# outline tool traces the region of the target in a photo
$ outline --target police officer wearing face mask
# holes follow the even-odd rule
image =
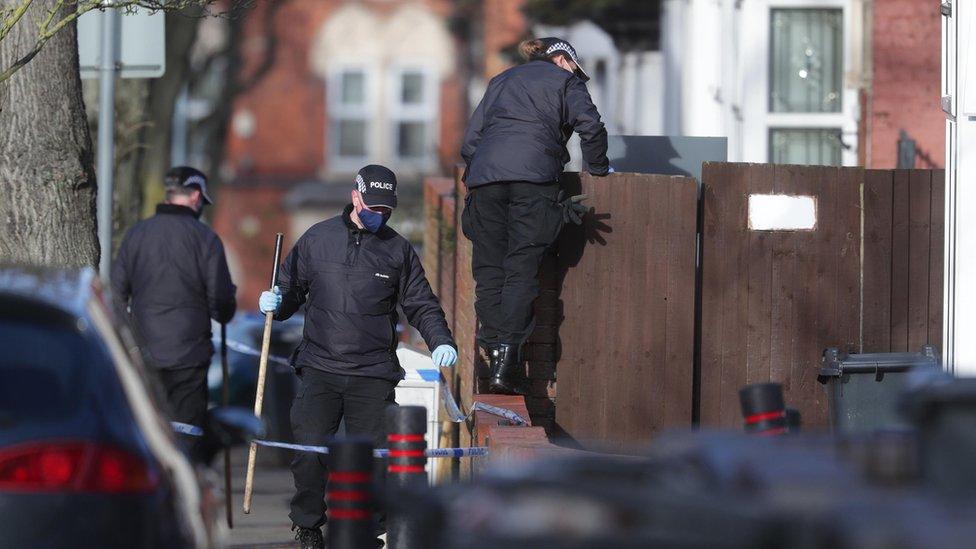
[[[262,312],[273,312],[277,320],[286,320],[305,303],[304,336],[292,359],[302,383],[291,410],[291,421],[297,444],[324,445],[335,434],[343,417],[348,434],[365,434],[373,437],[377,447],[386,447],[384,420],[386,407],[394,405],[394,388],[405,375],[396,358],[398,304],[410,323],[421,333],[437,366],[452,366],[457,360],[456,346],[437,297],[433,294],[416,253],[409,242],[386,224],[397,204],[395,174],[379,164],[360,169],[350,203],[341,215],[318,223],[301,236],[281,267],[278,287],[261,295],[259,306]],[[296,537],[304,548],[323,547],[321,528],[325,521],[326,456],[299,451],[291,465],[297,491],[292,500],[290,518],[298,529]]]

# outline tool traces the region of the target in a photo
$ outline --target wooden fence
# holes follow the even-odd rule
[[[942,172],[736,164],[706,164],[703,171],[703,233],[700,359],[700,422],[705,425],[733,427],[741,424],[737,390],[745,384],[767,381],[782,382],[787,403],[800,410],[808,426],[824,426],[827,420],[826,392],[815,380],[823,348],[837,347],[850,352],[883,352],[915,349],[927,342],[940,345],[942,286]],[[748,196],[755,194],[811,195],[816,201],[816,229],[807,231],[758,231],[748,228]]]
[[[783,383],[789,405],[800,408],[807,426],[825,425],[827,398],[815,378],[823,348],[834,346],[862,352],[902,351],[941,341],[943,172],[711,163],[704,166],[700,205],[694,180],[689,178],[618,173],[603,179],[567,174],[562,183],[569,193],[588,193],[591,211],[583,227],[563,230],[556,252],[545,260],[541,275],[542,293],[535,306],[539,323],[526,348],[532,392],[525,402],[536,423],[583,444],[612,448],[645,441],[663,428],[689,426],[697,419],[703,426],[741,427],[737,391],[745,384],[770,380]],[[466,410],[483,385],[486,367],[474,344],[473,282],[470,272],[470,244],[458,230],[465,189],[456,176],[452,193],[442,180],[428,203],[429,232],[427,266],[438,273],[434,286],[446,306],[460,349],[461,361],[449,382]],[[753,194],[809,195],[817,201],[817,227],[810,231],[755,231],[748,229],[748,197]],[[699,283],[696,288],[696,235],[701,238]],[[457,441],[469,444],[471,433],[462,428]]]

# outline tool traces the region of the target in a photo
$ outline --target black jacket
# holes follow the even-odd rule
[[[303,340],[293,356],[295,367],[310,367],[334,373],[400,380],[404,375],[395,353],[397,345],[397,305],[401,306],[410,324],[417,328],[431,350],[442,344],[455,345],[438,300],[431,289],[417,255],[410,243],[386,225],[375,234],[359,229],[350,218],[353,205],[348,205],[342,214],[314,225],[298,240],[280,268],[279,283],[282,293],[282,303],[275,317],[279,321],[289,318],[302,304],[306,304]]]
[[[461,153],[467,165],[464,179],[469,189],[488,183],[506,181],[553,182],[558,179],[570,157],[565,145],[574,131],[580,134],[582,152],[589,170],[593,175],[604,175],[608,172],[607,133],[583,81],[575,75],[547,61],[536,60],[508,69],[492,79],[483,98],[468,124]]]
[[[122,310],[129,305],[130,319],[137,337],[155,365],[161,368],[173,368],[198,366],[209,361],[213,353],[210,318],[225,324],[233,317],[236,308],[235,287],[231,280],[221,240],[212,230],[197,219],[192,209],[179,205],[158,204],[155,216],[137,223],[126,234],[120,246],[111,274],[114,297]]]

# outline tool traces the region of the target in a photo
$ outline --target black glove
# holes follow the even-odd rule
[[[561,190],[557,198],[557,202],[562,209],[564,222],[566,224],[572,223],[578,225],[582,225],[582,215],[587,212],[587,207],[579,203],[587,198],[586,194],[577,195],[566,198],[564,192]]]

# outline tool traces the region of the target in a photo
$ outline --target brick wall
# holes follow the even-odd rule
[[[944,118],[940,106],[940,61],[941,17],[936,3],[921,3],[916,0],[875,0],[872,44],[873,52],[873,72],[871,96],[869,100],[869,154],[866,165],[872,168],[895,168],[897,163],[897,143],[900,130],[904,129],[917,143],[917,149],[925,157],[916,159],[916,168],[942,167],[944,160]]]
[[[528,23],[522,11],[524,0],[484,0],[483,5],[484,72],[484,77],[490,79],[510,66],[510,62],[502,55],[502,51],[523,39],[528,31]]]

